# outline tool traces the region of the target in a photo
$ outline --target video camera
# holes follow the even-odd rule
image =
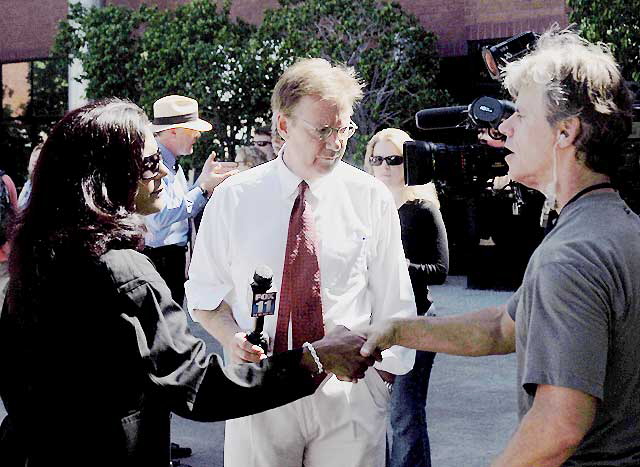
[[[428,183],[434,179],[447,180],[464,177],[465,173],[472,173],[477,177],[486,179],[506,174],[507,169],[504,157],[508,151],[479,144],[450,145],[423,141],[410,141],[403,144],[405,178],[407,185],[420,185]],[[416,115],[416,124],[419,129],[430,130],[460,128],[470,130],[486,129],[493,139],[504,139],[497,129],[502,121],[515,112],[515,106],[511,102],[485,96],[476,99],[468,106],[461,106],[427,109],[419,111]]]
[[[405,160],[405,179],[408,185],[422,185],[435,179],[447,181],[457,178],[485,181],[490,178],[506,174],[508,170],[503,158],[509,151],[480,144],[451,145],[421,141],[413,141],[404,143],[403,153]],[[474,100],[470,105],[428,109],[419,111],[416,115],[416,126],[423,130],[437,130],[459,128],[477,131],[486,128],[488,135],[497,140],[505,138],[498,130],[500,123],[515,112],[515,105],[509,101],[485,96]],[[500,79],[500,71],[499,66],[519,58],[529,52],[530,48],[537,40],[537,34],[527,31],[514,36],[492,47],[485,47],[481,54],[491,78]]]

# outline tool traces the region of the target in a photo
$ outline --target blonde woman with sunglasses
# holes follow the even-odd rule
[[[446,230],[439,209],[439,204],[434,184],[419,186],[409,186],[405,184],[404,172],[403,143],[412,140],[406,132],[391,127],[376,133],[367,144],[364,169],[384,183],[392,193],[399,213],[403,246],[419,315],[426,315],[433,303],[428,286],[432,284],[443,284],[448,272],[448,250]],[[430,373],[436,353],[418,351],[413,369],[405,375],[396,377],[390,404],[390,418],[393,435],[392,448],[388,463],[388,467],[431,467],[430,450],[425,409]]]

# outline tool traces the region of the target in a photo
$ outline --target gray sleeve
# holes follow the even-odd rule
[[[523,323],[526,330],[521,383],[526,391],[532,395],[537,384],[545,384],[576,389],[602,400],[608,353],[608,300],[597,270],[587,265],[577,266],[553,263],[542,267],[528,283],[525,291],[521,293],[522,306],[529,308],[528,323]]]
[[[522,292],[522,285],[516,291],[509,299],[506,305],[508,314],[515,323],[516,317],[516,312],[517,308]]]

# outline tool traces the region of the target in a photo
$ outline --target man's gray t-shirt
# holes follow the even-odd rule
[[[578,449],[563,466],[640,466],[640,220],[614,192],[597,192],[588,194],[565,206],[554,229],[546,237],[531,257],[521,286],[507,303],[507,310],[516,323],[516,345],[519,389],[518,396],[520,418],[531,408],[537,384],[573,388],[598,398],[595,421]]]

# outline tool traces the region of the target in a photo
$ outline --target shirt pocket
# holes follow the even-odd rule
[[[362,280],[367,270],[369,238],[367,234],[361,231],[351,231],[350,233],[340,234],[333,232],[323,236],[321,247],[320,264],[322,282],[321,286],[328,288],[332,293],[345,291],[353,287]]]

